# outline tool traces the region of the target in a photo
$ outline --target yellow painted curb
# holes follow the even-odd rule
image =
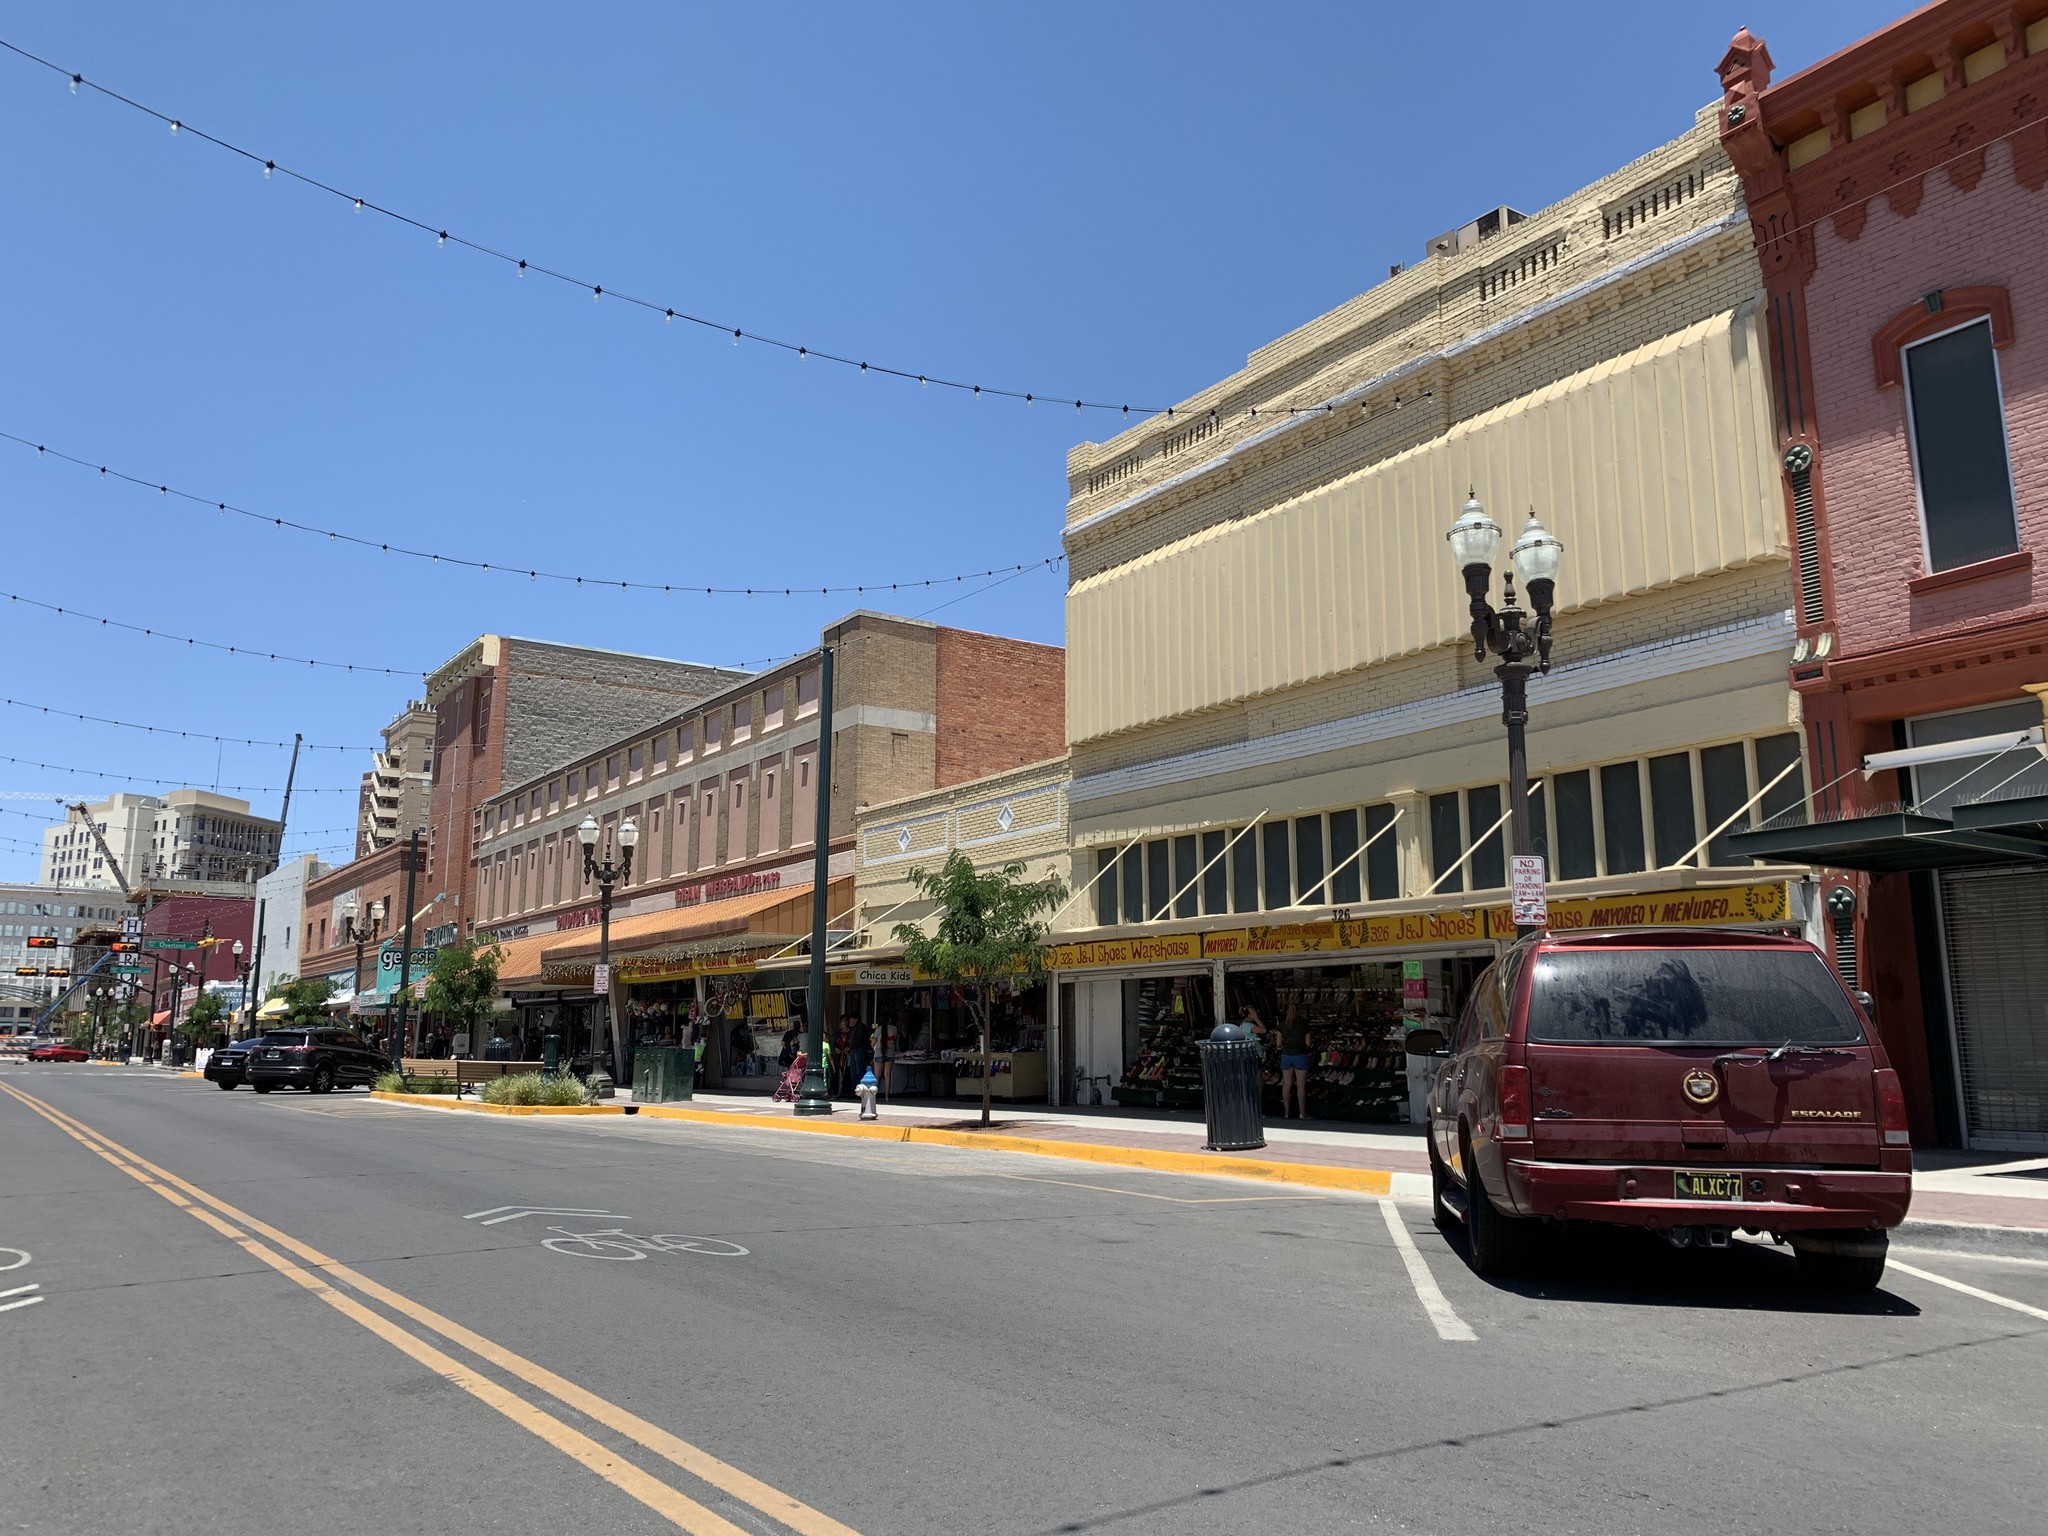
[[[637,1117],[731,1127],[787,1131],[1010,1152],[1095,1164],[1335,1190],[1379,1196],[1391,1194],[1393,1171],[1247,1158],[1232,1154],[1194,1153],[867,1122],[756,1115],[664,1105],[637,1105]],[[504,1114],[623,1114],[624,1106],[501,1106],[372,1091],[371,1097],[426,1107]]]

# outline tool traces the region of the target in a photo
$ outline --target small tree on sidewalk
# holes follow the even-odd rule
[[[333,994],[334,982],[325,976],[277,983],[270,988],[266,1001],[283,1000],[286,1005],[284,1019],[294,1025],[310,1026],[324,1022],[324,1005]]]
[[[188,1043],[196,1047],[211,1043],[215,1035],[222,1031],[227,1009],[219,994],[211,991],[202,991],[189,1010],[186,1019],[179,1027],[179,1034]]]
[[[897,924],[893,931],[912,967],[962,991],[979,1035],[982,1070],[982,1126],[989,1126],[992,1070],[990,1019],[995,994],[1001,985],[1030,986],[1042,982],[1047,974],[1046,924],[1042,914],[1055,910],[1066,898],[1066,888],[1056,875],[1030,882],[1025,864],[1016,862],[982,873],[965,854],[955,850],[939,871],[912,870],[909,880],[920,895],[934,903],[933,932],[927,935],[922,924]]]
[[[479,941],[471,937],[437,951],[428,977],[424,1005],[462,1033],[475,1034],[495,1002],[502,951],[494,940]]]

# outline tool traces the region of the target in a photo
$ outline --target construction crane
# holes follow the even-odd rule
[[[133,893],[118,862],[89,812],[85,802],[66,807],[70,811],[77,813],[84,821],[99,849],[109,871],[125,897],[132,898]]]

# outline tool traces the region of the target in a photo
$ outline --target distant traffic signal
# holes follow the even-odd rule
[[[63,967],[53,966],[45,968],[44,975],[51,977],[68,977],[72,974],[70,966]]]
[[[39,968],[30,966],[16,967],[15,975],[29,977],[39,976],[41,972]]]
[[[141,948],[140,942],[122,940],[112,942],[109,946],[110,950],[117,953],[138,952]]]
[[[27,948],[53,948],[58,947],[58,941],[56,937],[47,935],[30,936],[25,940]]]

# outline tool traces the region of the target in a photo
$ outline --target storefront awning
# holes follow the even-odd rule
[[[614,957],[696,941],[749,933],[801,934],[810,930],[811,886],[807,884],[733,897],[723,901],[633,916],[612,923],[609,946]],[[601,944],[597,929],[579,930],[574,937],[555,934],[543,957],[546,966],[594,962]]]
[[[289,1005],[283,997],[276,997],[263,1004],[257,1011],[257,1018],[262,1019],[279,1018],[288,1015]]]
[[[1799,822],[1728,834],[1728,842],[1734,852],[1775,862],[1804,862],[1826,867],[1881,873],[1968,867],[2048,858],[2048,840],[2015,834],[1986,812],[1982,823],[1966,825],[1964,821],[1906,808],[1819,822]]]
[[[549,946],[561,943],[564,936],[557,931],[498,941],[499,956],[499,991],[506,992],[531,988],[542,981],[542,953]]]
[[[1990,798],[1955,805],[1950,812],[1953,823],[1958,830],[1972,833],[1993,832],[2040,840],[2048,846],[2048,794],[2033,793],[2000,799]]]

